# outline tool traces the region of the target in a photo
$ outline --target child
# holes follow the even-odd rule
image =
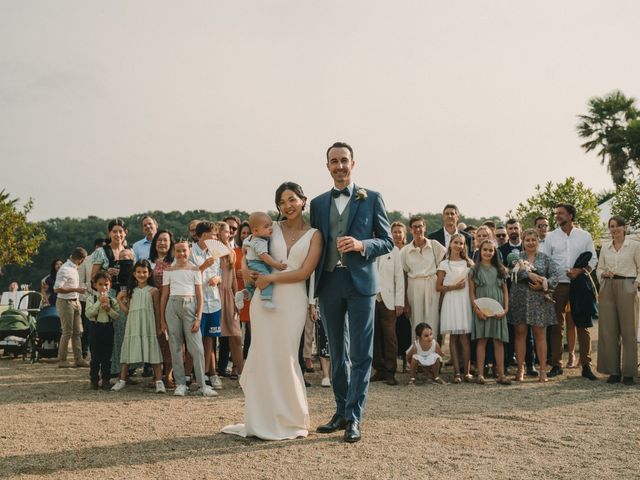
[[[131,275],[134,255],[133,250],[129,248],[125,248],[119,253],[117,262],[115,263],[115,267],[118,271],[114,285],[118,289],[112,293],[117,297],[119,292],[126,291]],[[121,315],[113,322],[114,332],[114,342],[111,362],[112,366],[111,377],[118,377],[121,362],[120,358],[120,354],[126,326],[126,314],[121,308]]]
[[[418,366],[424,368],[428,374],[432,376],[434,383],[441,384],[445,383],[439,375],[442,357],[442,353],[439,345],[433,338],[433,332],[431,326],[426,323],[422,322],[415,326],[416,339],[411,347],[406,351],[407,359],[410,365],[410,378],[408,384],[411,385],[415,384],[415,379]]]
[[[469,269],[474,265],[467,255],[467,250],[464,237],[460,234],[455,234],[451,236],[446,259],[440,262],[437,271],[436,291],[440,292],[441,299],[440,328],[443,335],[449,332],[449,345],[455,374],[453,383],[460,384],[462,380],[460,371],[460,349],[462,354],[464,376],[465,382],[470,382],[473,378],[470,373],[470,334],[472,330],[472,318],[468,284],[467,280]]]
[[[162,381],[162,371],[161,367],[162,357],[157,336],[163,332],[159,319],[159,309],[160,297],[158,289],[154,287],[151,266],[147,260],[141,260],[134,265],[127,291],[121,291],[118,295],[118,301],[123,312],[128,315],[120,357],[121,365],[120,377],[112,388],[113,391],[120,391],[125,387],[129,364],[144,362],[152,365],[155,378],[156,393],[165,393],[165,387]]]
[[[507,271],[498,258],[496,248],[493,242],[489,240],[484,240],[479,247],[480,262],[471,269],[469,293],[474,315],[472,334],[472,339],[477,339],[477,358],[478,372],[477,383],[485,385],[485,379],[482,373],[482,366],[484,365],[486,345],[489,338],[493,339],[495,358],[497,370],[497,383],[508,386],[512,382],[504,375],[504,351],[503,342],[509,341],[506,317],[508,310],[508,294],[506,282]],[[475,299],[484,297],[492,298],[502,304],[505,311],[490,318],[476,306]]]
[[[119,317],[120,311],[117,301],[108,295],[111,287],[111,277],[106,271],[98,271],[95,276],[93,281],[96,294],[87,296],[86,307],[86,315],[89,321],[89,338],[91,355],[90,370],[90,388],[96,391],[99,387],[99,371],[101,374],[103,390],[111,390],[110,379],[111,360],[114,338],[113,321]]]
[[[270,217],[266,213],[260,212],[255,212],[250,215],[248,222],[252,233],[243,242],[242,246],[248,268],[263,274],[271,274],[271,267],[281,271],[286,269],[286,264],[277,261],[270,256],[269,251],[269,240],[273,232],[272,221]],[[252,285],[247,285],[245,290],[236,293],[235,299],[238,310],[242,309],[244,298],[251,299],[256,287]],[[264,307],[270,309],[276,308],[272,301],[272,295],[273,285],[271,283],[261,291],[260,296]]]
[[[184,341],[193,360],[194,367],[202,395],[207,397],[218,396],[216,392],[210,387],[206,385],[204,375],[204,352],[200,327],[200,320],[203,308],[202,299],[202,277],[198,268],[188,262],[190,248],[188,240],[182,238],[176,241],[174,248],[175,264],[164,271],[160,311],[161,325],[160,330],[168,330],[174,376],[176,387],[174,395],[185,396],[187,389],[182,352],[182,345]]]

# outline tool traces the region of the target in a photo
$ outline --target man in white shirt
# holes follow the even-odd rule
[[[377,257],[376,262],[380,285],[380,290],[376,297],[375,311],[373,365],[376,371],[370,381],[384,381],[389,385],[398,385],[395,375],[397,366],[398,346],[396,331],[396,319],[404,312],[404,299],[405,295],[404,274],[399,248],[395,246],[388,254]],[[406,238],[406,226],[400,222],[394,222],[391,226],[392,236],[395,244],[396,237]]]
[[[150,216],[144,216],[141,221],[142,230],[145,237],[133,244],[133,249],[136,261],[150,258],[149,257],[151,244],[158,228],[158,224],[156,220]]]
[[[85,249],[78,247],[73,250],[70,257],[61,267],[57,274],[54,286],[54,291],[57,295],[56,308],[61,321],[62,335],[60,339],[58,359],[60,368],[73,366],[67,360],[68,341],[71,340],[76,367],[90,367],[88,363],[82,358],[81,339],[82,332],[81,307],[79,301],[79,294],[85,293],[86,289],[80,286],[78,268],[88,255]]]
[[[236,248],[235,237],[240,224],[240,220],[238,217],[231,215],[233,216],[228,216],[223,219],[229,226],[231,237],[229,240],[231,248]]]
[[[597,258],[592,238],[589,233],[574,226],[576,210],[573,205],[561,203],[555,207],[555,217],[558,228],[551,232],[546,237],[541,251],[549,256],[556,264],[558,268],[559,283],[554,292],[555,308],[557,324],[553,326],[551,350],[552,354],[552,369],[547,376],[554,377],[563,373],[562,364],[562,355],[563,351],[562,336],[565,307],[569,301],[570,285],[571,280],[583,274],[589,274],[597,264]],[[591,357],[591,338],[588,328],[576,326],[580,351],[580,362],[582,366],[582,376],[591,380],[597,380],[590,367]],[[574,268],[574,264],[579,255],[586,251],[592,252],[592,256],[587,268]]]
[[[545,216],[537,216],[534,221],[534,227],[538,235],[539,239],[539,250],[541,250],[547,236],[549,227],[549,222]]]

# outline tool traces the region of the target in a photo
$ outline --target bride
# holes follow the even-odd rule
[[[252,298],[250,309],[252,341],[240,381],[245,396],[244,423],[224,427],[222,432],[246,437],[253,436],[267,440],[281,440],[308,436],[309,416],[303,376],[298,361],[298,349],[308,313],[315,317],[315,308],[310,312],[306,283],[319,261],[322,248],[322,238],[320,233],[303,222],[302,214],[307,199],[299,185],[292,182],[285,182],[276,190],[275,199],[278,210],[284,220],[274,224],[268,252],[274,259],[287,265],[286,270],[256,277],[256,287],[261,290],[270,284],[274,284],[272,301],[277,308],[271,309],[264,308],[258,291]]]

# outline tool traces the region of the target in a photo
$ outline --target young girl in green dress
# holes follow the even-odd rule
[[[117,298],[121,308],[127,315],[127,321],[120,355],[121,365],[120,377],[112,388],[113,391],[119,391],[125,387],[129,364],[142,362],[151,364],[153,368],[157,393],[165,393],[165,387],[162,381],[162,355],[158,341],[158,335],[163,333],[160,321],[159,309],[160,303],[160,293],[153,285],[152,269],[150,263],[146,260],[140,260],[134,265],[132,275],[127,290],[119,293]]]
[[[472,339],[477,340],[477,360],[478,372],[477,383],[484,384],[486,380],[482,374],[482,368],[484,364],[486,347],[488,339],[493,339],[497,371],[497,383],[509,386],[510,380],[505,376],[504,367],[504,357],[503,342],[509,341],[506,317],[508,310],[508,294],[506,282],[506,270],[498,258],[496,248],[492,240],[484,240],[479,247],[480,255],[480,261],[471,270],[469,281],[470,285],[469,289],[473,313]],[[489,317],[476,305],[475,299],[487,297],[493,299],[500,303],[503,307],[504,311],[493,316]]]

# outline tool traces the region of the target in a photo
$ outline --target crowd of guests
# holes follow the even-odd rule
[[[402,357],[402,370],[408,367],[410,385],[422,370],[436,383],[444,383],[441,344],[448,334],[451,375],[445,378],[454,383],[473,382],[484,384],[492,377],[505,386],[532,376],[543,382],[564,373],[563,369],[581,366],[583,378],[596,380],[591,364],[591,329],[594,317],[599,317],[597,372],[608,375],[607,382],[632,384],[637,374],[637,300],[640,283],[640,243],[626,237],[626,223],[622,217],[612,217],[607,224],[612,238],[603,245],[598,260],[591,235],[575,225],[576,210],[572,205],[560,203],[555,210],[556,229],[549,233],[549,218],[536,217],[534,228],[523,230],[518,219],[509,219],[503,227],[488,221],[479,226],[461,224],[457,206],[449,204],[443,210],[443,227],[428,235],[425,219],[416,215],[408,221],[412,239],[407,244],[407,225],[397,221],[390,226],[395,248],[377,259],[380,289],[377,296],[372,380],[397,385],[398,357]],[[250,311],[242,273],[243,258],[249,250],[248,262],[266,258],[271,268],[277,268],[278,259],[270,259],[264,245],[242,244],[252,234],[259,238],[269,219],[253,218],[243,221],[232,215],[220,221],[192,220],[185,237],[176,237],[168,230],[160,229],[155,219],[146,215],[140,222],[143,238],[129,245],[127,227],[121,219],[109,221],[106,239],[97,239],[90,254],[78,246],[65,262],[56,258],[41,285],[45,302],[56,306],[62,326],[58,357],[59,367],[90,367],[90,388],[119,391],[135,381],[130,378],[137,368],[155,381],[149,384],[161,393],[172,387],[175,395],[183,396],[191,389],[211,398],[223,385],[222,378],[238,379],[251,343]],[[330,354],[321,323],[309,319],[300,342],[299,361],[302,372],[313,371],[313,351],[319,355],[323,386],[328,388]],[[211,240],[216,240],[230,251],[224,257],[210,251]],[[563,327],[567,327],[568,359],[563,363]],[[600,287],[599,298],[592,277],[593,271]],[[269,292],[262,292],[261,301],[270,302]],[[579,365],[574,351],[577,337],[579,345]],[[70,341],[74,358],[67,359]]]

